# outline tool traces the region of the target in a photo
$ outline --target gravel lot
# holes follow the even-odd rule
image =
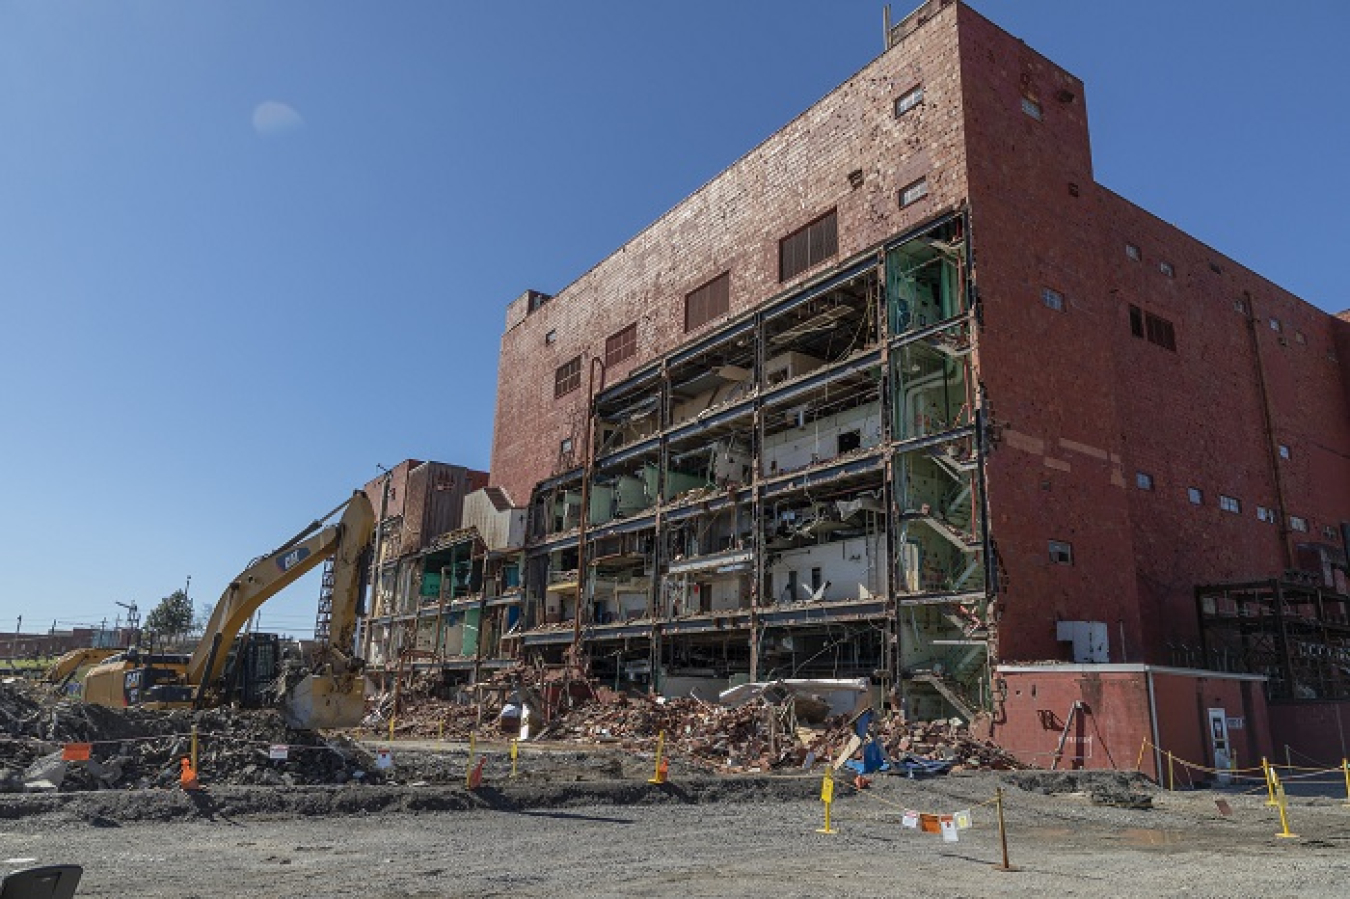
[[[80,897],[442,897],[446,896],[577,897],[661,896],[888,897],[903,893],[951,896],[1345,896],[1350,878],[1350,814],[1342,795],[1291,798],[1290,819],[1298,840],[1275,839],[1279,818],[1260,795],[1225,795],[1233,815],[1221,816],[1210,792],[1153,793],[1151,810],[1094,805],[1083,791],[1046,795],[1017,785],[1047,784],[1042,774],[984,773],[918,781],[883,776],[861,795],[841,788],[833,815],[838,834],[820,834],[819,777],[692,779],[657,788],[637,778],[494,780],[472,796],[459,786],[219,787],[193,798],[173,790],[109,791],[38,796],[0,796],[0,864],[7,869],[38,863],[75,862],[86,867]],[[902,809],[948,812],[974,806],[975,825],[955,844],[899,826]],[[1013,874],[994,870],[1000,847],[992,808],[978,806],[1005,785]],[[1056,784],[1057,789],[1093,786],[1085,779]]]

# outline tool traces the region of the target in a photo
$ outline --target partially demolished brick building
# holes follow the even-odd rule
[[[892,27],[882,55],[555,296],[530,290],[508,306],[499,370],[491,481],[528,512],[512,626],[487,654],[558,661],[576,644],[603,682],[676,692],[784,677],[860,677],[916,717],[987,718],[1004,743],[1031,759],[1056,747],[1086,766],[1161,743],[1219,763],[1265,751],[1273,725],[1283,741],[1314,745],[1350,690],[1350,616],[1342,523],[1350,512],[1350,319],[1328,315],[1094,182],[1083,83],[959,1],[934,0]]]

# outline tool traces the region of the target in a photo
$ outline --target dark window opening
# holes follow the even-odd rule
[[[1073,565],[1073,552],[1071,543],[1061,541],[1051,540],[1049,543],[1049,554],[1050,560],[1053,564],[1066,565]]]
[[[685,310],[685,331],[689,332],[727,313],[729,309],[729,273],[724,273],[686,295]]]
[[[837,215],[834,209],[828,213],[780,240],[780,282],[785,281],[835,256],[838,250]]]
[[[840,433],[837,438],[837,453],[842,454],[861,448],[861,434],[859,430]]]

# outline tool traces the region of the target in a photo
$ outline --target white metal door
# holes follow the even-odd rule
[[[1228,732],[1226,711],[1222,708],[1212,708],[1208,710],[1209,728],[1213,751],[1214,765],[1218,772],[1216,776],[1217,782],[1226,786],[1231,780],[1230,770],[1232,755]]]

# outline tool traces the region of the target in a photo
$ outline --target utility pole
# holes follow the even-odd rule
[[[127,610],[127,628],[129,632],[128,646],[136,646],[139,642],[139,627],[140,619],[137,604],[133,601],[129,603],[115,602],[115,604]]]

